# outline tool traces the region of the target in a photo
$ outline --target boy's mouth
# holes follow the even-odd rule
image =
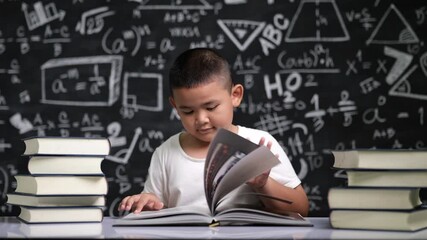
[[[205,128],[203,129],[198,129],[197,131],[202,134],[205,134],[210,133],[215,130],[213,129],[215,128]]]

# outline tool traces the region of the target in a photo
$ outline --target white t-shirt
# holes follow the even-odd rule
[[[184,206],[188,205],[208,208],[205,196],[203,184],[203,175],[205,159],[200,159],[194,158],[186,154],[179,143],[179,137],[180,133],[172,136],[157,148],[153,153],[145,186],[143,192],[148,192],[153,193],[159,197],[166,207],[171,207]],[[238,134],[243,137],[248,139],[257,144],[262,137],[273,143],[271,149],[274,154],[278,154],[281,163],[273,168],[269,175],[278,182],[288,187],[293,188],[297,187],[301,182],[294,170],[287,156],[275,138],[265,131],[238,126]],[[238,193],[252,191],[248,185],[243,185],[234,191],[226,201],[220,205],[225,206],[232,204],[259,204],[258,197],[251,195],[241,195]]]

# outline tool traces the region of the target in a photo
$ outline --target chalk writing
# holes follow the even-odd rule
[[[119,56],[98,56],[96,57],[86,57],[57,59],[53,59],[45,63],[41,66],[42,76],[42,97],[41,102],[48,104],[67,105],[100,106],[110,106],[117,100],[120,89],[120,77],[122,66],[122,58]],[[75,92],[83,92],[76,96]]]

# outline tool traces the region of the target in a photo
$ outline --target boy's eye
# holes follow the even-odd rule
[[[216,106],[207,107],[206,109],[209,111],[213,111],[218,105],[214,105]]]
[[[193,111],[191,110],[183,110],[182,113],[186,115],[189,115],[193,113]]]

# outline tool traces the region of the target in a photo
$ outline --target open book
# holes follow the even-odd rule
[[[131,213],[122,218],[116,219],[114,226],[149,225],[207,225],[211,224],[232,225],[256,224],[265,225],[280,225],[313,226],[310,222],[297,213],[289,212],[285,212],[282,214],[276,214],[259,209],[249,208],[242,206],[234,208],[225,209],[221,211],[217,210],[217,206],[224,200],[229,193],[252,178],[265,172],[281,162],[266,146],[260,146],[238,135],[224,129],[219,129],[209,148],[204,169],[204,188],[209,210],[205,209],[199,209],[192,207],[180,207],[163,209],[158,211],[144,211],[138,214]],[[291,204],[291,202],[283,199],[277,199],[271,196],[259,195],[259,197],[266,197]]]

